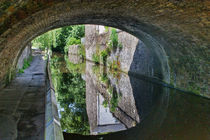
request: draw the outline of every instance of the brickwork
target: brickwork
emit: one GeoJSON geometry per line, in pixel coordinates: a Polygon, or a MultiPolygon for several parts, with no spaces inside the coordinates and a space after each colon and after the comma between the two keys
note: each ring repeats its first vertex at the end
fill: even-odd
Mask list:
{"type": "Polygon", "coordinates": [[[209,67],[210,63],[209,59],[210,29],[209,14],[210,4],[209,0],[196,1],[194,0],[184,0],[180,1],[176,0],[140,0],[131,0],[127,1],[121,0],[70,0],[11,0],[13,1],[2,0],[0,4],[0,87],[4,86],[6,81],[10,81],[21,50],[23,50],[24,46],[35,37],[51,29],[67,25],[88,23],[89,24],[102,24],[117,27],[130,33],[141,39],[147,47],[148,47],[157,54],[163,65],[163,73],[171,72],[169,78],[165,82],[170,83],[179,88],[209,96],[209,67]]]}

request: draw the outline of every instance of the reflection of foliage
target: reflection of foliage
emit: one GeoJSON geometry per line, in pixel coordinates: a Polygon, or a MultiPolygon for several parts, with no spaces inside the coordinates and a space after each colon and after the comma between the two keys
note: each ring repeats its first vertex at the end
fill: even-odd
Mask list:
{"type": "Polygon", "coordinates": [[[62,75],[61,88],[58,89],[58,101],[60,104],[62,108],[64,108],[65,111],[61,112],[61,117],[62,115],[61,122],[62,128],[68,132],[71,133],[89,134],[89,127],[87,114],[86,110],[85,91],[85,81],[82,80],[81,75],[82,74],[74,74],[66,73],[62,75]]]}
{"type": "Polygon", "coordinates": [[[111,112],[115,112],[116,107],[118,106],[119,98],[120,97],[115,88],[111,86],[108,88],[108,93],[109,93],[111,97],[110,102],[110,110],[111,112]]]}
{"type": "Polygon", "coordinates": [[[109,109],[113,112],[115,112],[116,107],[118,106],[119,98],[118,93],[116,92],[112,92],[112,96],[110,102],[111,108],[109,109]]]}
{"type": "Polygon", "coordinates": [[[85,73],[85,65],[86,67],[85,63],[78,64],[74,64],[70,62],[67,55],[66,56],[65,54],[64,59],[65,57],[66,67],[70,73],[85,73]]]}
{"type": "MultiPolygon", "coordinates": [[[[103,103],[104,108],[105,107],[109,106],[107,105],[109,104],[111,112],[114,112],[116,108],[118,105],[120,94],[116,91],[116,87],[115,87],[112,85],[111,84],[107,74],[108,74],[110,73],[106,73],[100,74],[100,67],[98,65],[94,65],[93,67],[93,71],[96,75],[97,76],[99,81],[104,84],[106,84],[107,90],[107,92],[109,96],[109,98],[105,99],[103,103]]],[[[118,71],[114,71],[119,74],[116,75],[120,74],[120,72],[118,71]]]]}
{"type": "Polygon", "coordinates": [[[109,68],[109,73],[110,73],[119,80],[121,75],[121,74],[120,70],[119,72],[121,65],[119,60],[113,60],[113,62],[109,63],[108,62],[109,68]]]}
{"type": "Polygon", "coordinates": [[[85,91],[85,81],[81,79],[81,74],[77,72],[78,73],[61,73],[59,69],[60,69],[59,64],[58,66],[59,61],[59,57],[55,57],[51,59],[51,71],[52,75],[53,83],[55,86],[56,84],[55,89],[57,93],[57,99],[60,104],[61,108],[65,110],[60,112],[61,116],[61,126],[63,130],[69,133],[89,134],[89,127],[87,114],[86,110],[85,91]]]}
{"type": "Polygon", "coordinates": [[[86,58],[86,54],[85,47],[82,43],[80,46],[79,53],[83,60],[87,59],[86,58]]]}

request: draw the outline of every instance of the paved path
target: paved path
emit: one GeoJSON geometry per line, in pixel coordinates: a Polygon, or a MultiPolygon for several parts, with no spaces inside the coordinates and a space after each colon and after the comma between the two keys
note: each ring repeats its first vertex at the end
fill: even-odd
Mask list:
{"type": "Polygon", "coordinates": [[[33,60],[30,67],[22,74],[18,74],[16,78],[12,81],[10,85],[0,91],[0,140],[44,140],[44,125],[45,115],[44,117],[45,111],[45,93],[46,89],[45,82],[46,71],[45,73],[46,62],[42,58],[40,54],[33,56],[33,60]]]}

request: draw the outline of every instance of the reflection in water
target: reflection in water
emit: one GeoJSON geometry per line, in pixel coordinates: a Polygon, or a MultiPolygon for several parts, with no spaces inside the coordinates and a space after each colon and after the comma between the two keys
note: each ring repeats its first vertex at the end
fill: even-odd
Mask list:
{"type": "Polygon", "coordinates": [[[59,57],[55,56],[52,59],[51,63],[51,67],[53,83],[55,84],[57,99],[58,102],[60,107],[59,112],[59,113],[61,117],[61,124],[63,131],[70,133],[89,134],[89,128],[88,119],[86,111],[85,94],[85,82],[82,78],[81,73],[71,73],[67,71],[69,70],[62,71],[61,67],[63,66],[63,57],[59,57]]]}
{"type": "MultiPolygon", "coordinates": [[[[91,139],[97,139],[103,137],[103,139],[124,139],[128,140],[141,139],[191,139],[209,139],[210,123],[209,121],[210,113],[209,107],[210,103],[209,99],[179,92],[175,90],[163,87],[159,85],[139,79],[138,76],[132,76],[109,69],[102,66],[95,65],[88,61],[84,63],[76,64],[69,62],[67,57],[53,55],[51,65],[52,77],[56,89],[58,102],[60,106],[61,123],[63,131],[70,133],[89,134],[95,135],[100,134],[102,135],[94,137],[88,137],[91,139]],[[182,137],[183,133],[186,133],[186,137],[182,137]],[[62,69],[65,65],[66,69],[62,69]]],[[[69,138],[74,138],[74,134],[68,134],[69,138]]],[[[88,139],[86,137],[81,136],[81,139],[88,139]]]]}

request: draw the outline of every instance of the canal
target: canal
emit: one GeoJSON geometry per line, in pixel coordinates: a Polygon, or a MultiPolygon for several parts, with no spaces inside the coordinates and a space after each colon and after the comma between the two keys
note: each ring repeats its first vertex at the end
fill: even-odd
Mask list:
{"type": "Polygon", "coordinates": [[[150,139],[163,140],[168,139],[199,140],[210,139],[210,107],[210,100],[206,98],[192,94],[183,92],[163,86],[152,81],[133,74],[127,74],[114,69],[103,66],[77,57],[70,58],[66,55],[53,53],[51,60],[50,66],[53,84],[55,88],[59,115],[62,129],[65,139],[70,139],[75,137],[83,139],[119,139],[123,140],[146,139],[150,139]]]}

